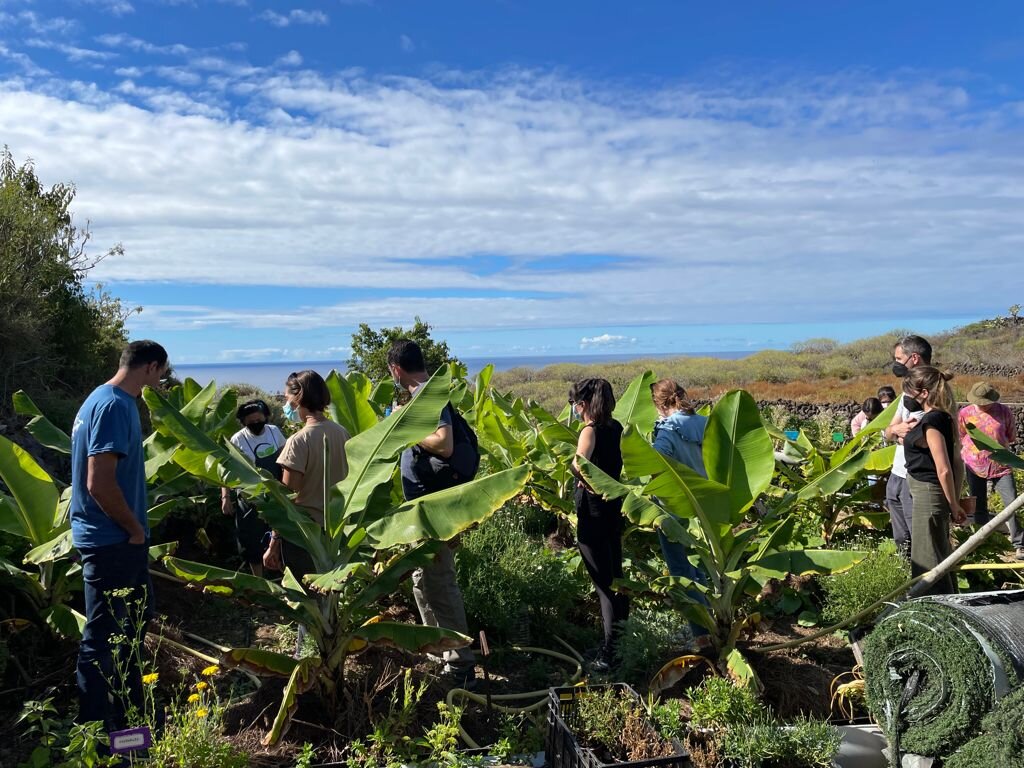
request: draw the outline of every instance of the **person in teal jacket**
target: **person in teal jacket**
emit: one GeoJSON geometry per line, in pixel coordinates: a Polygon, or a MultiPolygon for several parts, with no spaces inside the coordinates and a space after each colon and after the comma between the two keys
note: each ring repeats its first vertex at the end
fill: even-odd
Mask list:
{"type": "MultiPolygon", "coordinates": [[[[661,454],[689,467],[703,477],[707,477],[702,451],[707,418],[696,413],[694,407],[687,398],[685,389],[673,379],[662,379],[651,386],[653,402],[660,417],[654,427],[653,447],[661,454]]],[[[671,576],[684,577],[700,583],[706,583],[705,575],[688,560],[689,549],[683,544],[672,541],[659,529],[659,537],[664,558],[671,576]]],[[[708,633],[705,628],[691,622],[691,631],[700,646],[708,633]]],[[[687,593],[703,603],[706,599],[695,589],[687,593]]]]}

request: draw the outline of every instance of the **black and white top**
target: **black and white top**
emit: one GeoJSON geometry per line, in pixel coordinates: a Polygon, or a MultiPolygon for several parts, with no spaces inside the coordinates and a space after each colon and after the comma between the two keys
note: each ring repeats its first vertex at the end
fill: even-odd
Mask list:
{"type": "Polygon", "coordinates": [[[944,411],[935,409],[922,414],[914,428],[908,432],[904,439],[904,449],[908,474],[916,480],[933,484],[939,484],[935,463],[926,440],[927,429],[935,429],[943,436],[950,467],[953,467],[954,445],[954,425],[952,417],[944,411]]]}

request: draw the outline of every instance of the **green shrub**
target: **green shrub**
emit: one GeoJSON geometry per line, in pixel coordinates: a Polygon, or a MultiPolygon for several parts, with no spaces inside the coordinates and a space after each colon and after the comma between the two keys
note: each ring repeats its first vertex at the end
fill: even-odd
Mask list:
{"type": "Polygon", "coordinates": [[[672,656],[672,652],[684,647],[692,638],[688,624],[678,611],[653,609],[645,607],[633,607],[627,620],[623,622],[615,651],[617,679],[637,685],[646,683],[661,664],[672,656]]]}
{"type": "MultiPolygon", "coordinates": [[[[822,578],[821,583],[825,596],[822,614],[825,621],[832,623],[854,616],[910,579],[910,568],[908,560],[898,552],[893,541],[885,539],[861,562],[846,571],[822,578]]],[[[870,621],[874,616],[865,618],[870,621]]]]}
{"type": "Polygon", "coordinates": [[[839,730],[826,722],[809,719],[801,719],[787,727],[768,720],[735,724],[722,733],[718,749],[720,754],[738,768],[828,768],[839,749],[841,738],[839,730]]]}
{"type": "Polygon", "coordinates": [[[501,509],[481,525],[463,536],[456,563],[468,619],[477,629],[484,629],[496,639],[505,640],[515,637],[524,619],[529,620],[530,631],[542,637],[558,630],[551,625],[563,623],[565,615],[585,599],[589,585],[567,567],[564,556],[555,553],[545,547],[541,538],[527,534],[523,511],[516,506],[501,509]]]}
{"type": "Polygon", "coordinates": [[[723,729],[739,724],[753,723],[766,716],[766,711],[763,705],[755,696],[748,686],[738,686],[726,678],[712,677],[704,680],[695,688],[690,697],[692,710],[691,725],[695,728],[723,729]]]}

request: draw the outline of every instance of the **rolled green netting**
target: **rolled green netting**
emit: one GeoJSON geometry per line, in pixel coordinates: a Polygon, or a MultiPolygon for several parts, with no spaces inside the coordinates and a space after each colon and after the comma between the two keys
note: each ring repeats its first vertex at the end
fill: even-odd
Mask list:
{"type": "Polygon", "coordinates": [[[1024,677],[1024,590],[966,595],[928,597],[909,601],[881,620],[865,642],[864,667],[869,708],[897,752],[937,757],[947,756],[979,733],[981,721],[999,700],[1019,686],[1024,677]]]}

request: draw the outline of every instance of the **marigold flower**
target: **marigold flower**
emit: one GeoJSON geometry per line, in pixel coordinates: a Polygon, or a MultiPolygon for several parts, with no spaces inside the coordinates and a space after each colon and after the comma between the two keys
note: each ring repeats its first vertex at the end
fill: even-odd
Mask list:
{"type": "Polygon", "coordinates": [[[199,702],[201,698],[200,694],[196,693],[192,693],[188,698],[188,703],[193,704],[199,702]]]}
{"type": "Polygon", "coordinates": [[[143,684],[150,685],[156,684],[159,678],[159,673],[150,673],[142,677],[143,684]]]}
{"type": "Polygon", "coordinates": [[[205,708],[200,708],[196,710],[196,716],[200,718],[205,718],[208,714],[208,710],[205,708]]]}
{"type": "Polygon", "coordinates": [[[215,665],[212,665],[205,668],[201,671],[201,674],[206,677],[211,677],[219,674],[220,670],[219,666],[215,665]]]}
{"type": "Polygon", "coordinates": [[[197,691],[202,691],[208,688],[208,684],[204,681],[199,681],[194,686],[197,691]]]}

